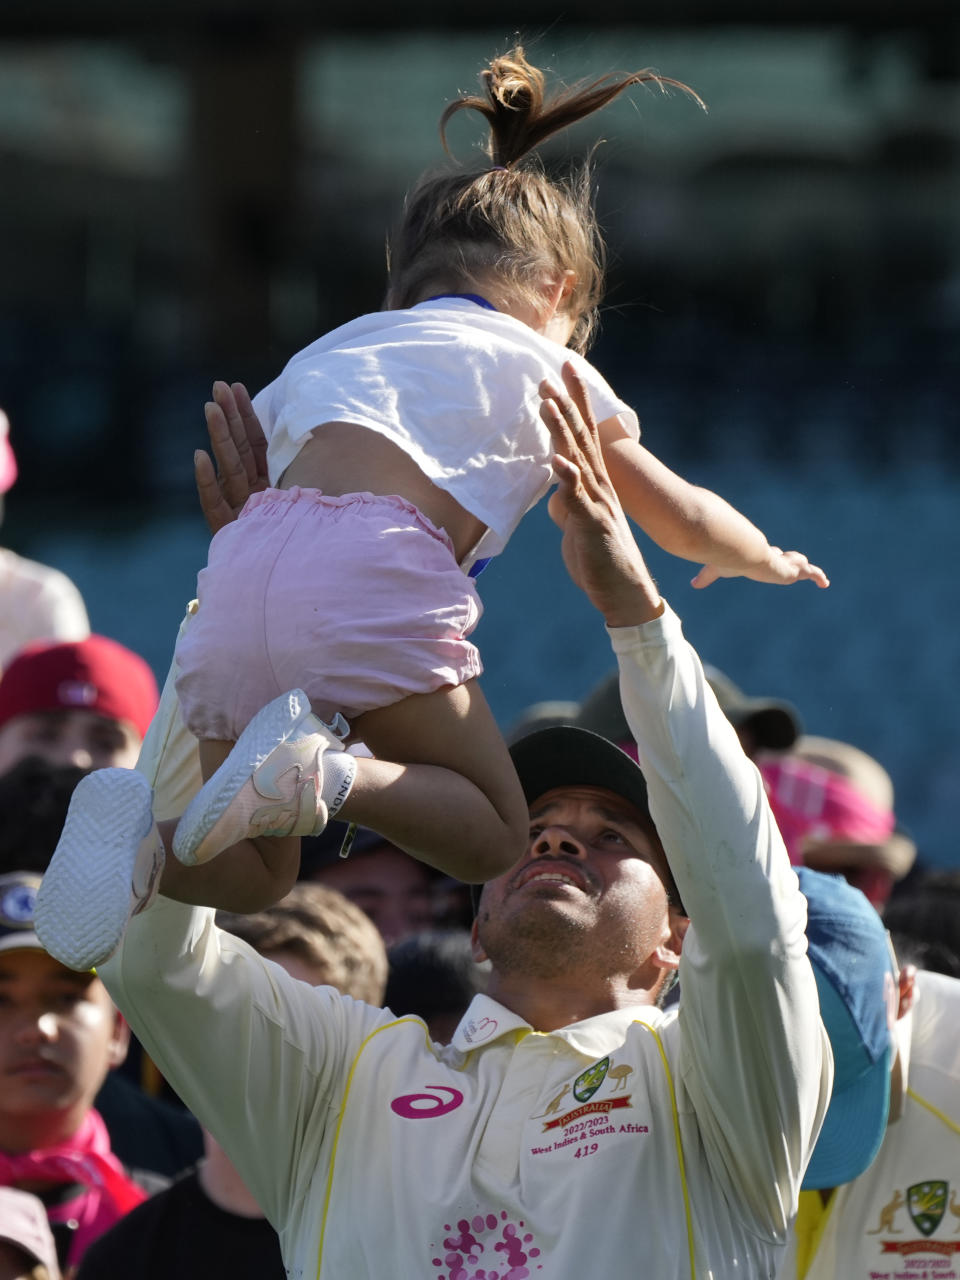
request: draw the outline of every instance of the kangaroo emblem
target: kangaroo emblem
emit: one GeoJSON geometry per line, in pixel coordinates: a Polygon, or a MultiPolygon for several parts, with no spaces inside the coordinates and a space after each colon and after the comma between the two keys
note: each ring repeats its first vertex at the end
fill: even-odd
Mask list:
{"type": "Polygon", "coordinates": [[[555,1114],[560,1108],[562,1102],[565,1096],[569,1092],[570,1086],[566,1084],[559,1093],[548,1103],[544,1113],[538,1116],[532,1117],[535,1119],[543,1118],[546,1116],[555,1114]]]}
{"type": "Polygon", "coordinates": [[[881,1209],[878,1227],[874,1230],[869,1231],[868,1234],[878,1234],[882,1232],[897,1233],[903,1233],[893,1225],[895,1213],[906,1204],[906,1200],[899,1188],[891,1200],[881,1209]]]}

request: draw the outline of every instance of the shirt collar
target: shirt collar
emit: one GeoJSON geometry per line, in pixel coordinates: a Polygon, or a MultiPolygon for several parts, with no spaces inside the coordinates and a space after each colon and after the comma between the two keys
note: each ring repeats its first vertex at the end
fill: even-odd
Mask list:
{"type": "MultiPolygon", "coordinates": [[[[628,1027],[635,1022],[642,1022],[657,1028],[676,1017],[676,1010],[664,1011],[648,1004],[618,1009],[595,1016],[545,1034],[558,1038],[586,1057],[603,1057],[622,1044],[628,1027]]],[[[475,996],[455,1031],[451,1043],[454,1048],[464,1053],[487,1046],[508,1035],[526,1035],[533,1031],[530,1025],[516,1014],[488,996],[482,994],[475,996]]]]}

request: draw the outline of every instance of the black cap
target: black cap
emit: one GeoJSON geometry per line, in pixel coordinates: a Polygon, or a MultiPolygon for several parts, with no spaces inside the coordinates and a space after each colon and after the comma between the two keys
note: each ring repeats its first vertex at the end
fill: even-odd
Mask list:
{"type": "Polygon", "coordinates": [[[638,765],[628,754],[606,738],[589,730],[574,726],[564,725],[540,730],[527,735],[509,747],[528,805],[555,788],[569,786],[590,786],[605,789],[628,801],[649,820],[649,809],[645,779],[638,765]]]}

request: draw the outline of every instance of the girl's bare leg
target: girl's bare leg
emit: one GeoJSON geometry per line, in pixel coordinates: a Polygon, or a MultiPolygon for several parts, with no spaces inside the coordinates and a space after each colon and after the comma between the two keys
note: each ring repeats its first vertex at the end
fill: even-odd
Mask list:
{"type": "MultiPolygon", "coordinates": [[[[520,858],[526,845],[527,807],[507,749],[476,680],[457,686],[448,686],[429,694],[413,695],[355,718],[351,736],[367,743],[375,758],[349,758],[349,789],[336,811],[337,818],[373,828],[388,840],[427,863],[463,881],[482,882],[507,870],[520,858]]],[[[298,839],[257,836],[227,844],[219,855],[208,849],[200,862],[207,876],[197,877],[195,866],[168,867],[160,886],[164,895],[249,911],[265,897],[271,901],[295,878],[298,865],[298,839]]],[[[299,808],[309,787],[320,797],[329,778],[335,788],[344,757],[340,742],[327,733],[320,764],[316,740],[319,729],[302,720],[303,736],[277,746],[271,785],[286,777],[295,791],[281,797],[305,824],[285,829],[309,830],[314,810],[299,808]]],[[[182,819],[177,839],[184,835],[184,824],[194,833],[208,804],[221,805],[215,821],[235,838],[248,829],[244,807],[252,792],[261,795],[254,779],[262,764],[251,775],[238,771],[212,800],[201,792],[193,804],[199,811],[182,819]]],[[[229,754],[233,743],[205,742],[201,743],[203,776],[212,776],[229,754]]],[[[180,853],[193,854],[188,836],[180,853]]],[[[285,694],[278,709],[285,715],[285,694]]]]}
{"type": "MultiPolygon", "coordinates": [[[[238,912],[255,912],[274,904],[287,894],[297,879],[300,862],[300,837],[260,837],[242,841],[223,851],[216,859],[198,866],[183,866],[172,853],[172,841],[178,820],[157,823],[167,854],[158,889],[163,895],[178,901],[238,912]]],[[[224,761],[234,745],[231,741],[202,740],[198,743],[203,781],[208,780],[224,761]]]]}
{"type": "Polygon", "coordinates": [[[527,841],[528,809],[505,743],[476,680],[464,684],[405,698],[391,706],[362,714],[351,724],[352,736],[367,744],[375,759],[358,758],[355,782],[337,817],[372,828],[417,858],[463,881],[481,882],[503,873],[522,857],[527,841]]]}

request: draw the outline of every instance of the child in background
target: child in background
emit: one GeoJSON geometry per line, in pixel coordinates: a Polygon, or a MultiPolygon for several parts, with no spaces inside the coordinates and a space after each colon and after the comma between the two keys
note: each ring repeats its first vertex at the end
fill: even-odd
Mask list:
{"type": "Polygon", "coordinates": [[[61,1269],[70,1276],[90,1243],[148,1196],[141,1181],[156,1187],[156,1178],[135,1179],[114,1154],[106,1126],[94,1103],[109,1070],[123,1062],[129,1043],[129,1030],[97,975],[72,973],[43,949],[35,929],[35,906],[40,874],[16,870],[0,875],[0,1185],[34,1192],[43,1204],[60,1256],[61,1269]]]}
{"type": "MultiPolygon", "coordinates": [[[[49,899],[52,949],[81,899],[107,922],[95,945],[113,949],[169,844],[185,868],[167,860],[161,891],[184,900],[250,910],[281,897],[297,874],[299,836],[319,833],[330,816],[371,827],[411,854],[461,880],[482,882],[515,863],[526,841],[527,811],[507,750],[479,687],[480,657],[468,638],[481,614],[473,578],[555,480],[549,402],[563,400],[560,386],[596,411],[607,469],[628,514],[665,550],[704,565],[693,585],[736,574],[775,584],[827,578],[799,552],[783,552],[722,499],[677,477],[640,445],[638,418],[583,357],[602,292],[602,246],[592,207],[587,170],[578,181],[555,181],[528,159],[541,141],[606,105],[631,85],[649,82],[691,90],[648,71],[604,78],[546,97],[543,77],[518,47],[483,72],[485,94],[456,99],[441,117],[441,137],[455,112],[477,110],[489,125],[488,164],[480,170],[424,177],[412,191],[391,249],[386,310],[350,322],[302,350],[254,403],[267,437],[270,488],[251,497],[239,519],[216,535],[198,587],[200,609],[177,645],[178,693],[185,724],[198,739],[205,784],[173,831],[153,827],[143,781],[116,771],[93,776],[79,788],[61,845],[66,863],[89,847],[90,867],[65,876],[59,901],[49,899]],[[134,877],[140,887],[125,900],[116,886],[134,877]],[[347,741],[366,743],[372,758],[350,754],[347,741]],[[229,847],[231,859],[209,861],[229,847]]],[[[226,415],[241,412],[229,387],[217,383],[214,396],[226,415]]],[[[91,948],[66,943],[67,963],[93,963],[91,948]]]]}

